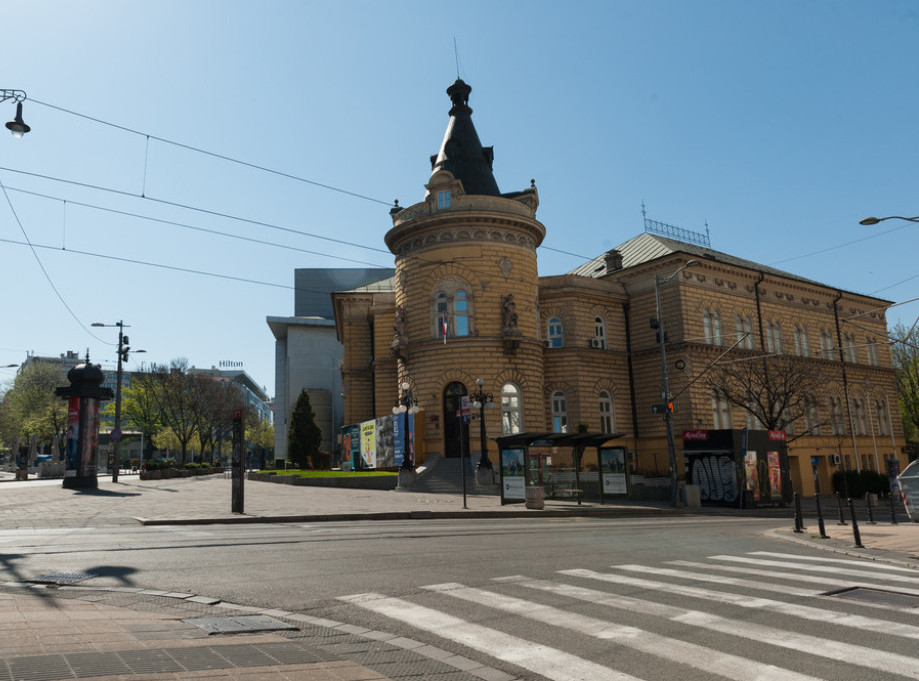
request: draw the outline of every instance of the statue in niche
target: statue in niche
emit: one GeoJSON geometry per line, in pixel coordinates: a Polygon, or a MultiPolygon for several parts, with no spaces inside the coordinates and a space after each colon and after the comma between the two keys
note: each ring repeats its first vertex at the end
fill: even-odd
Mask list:
{"type": "Polygon", "coordinates": [[[516,309],[516,305],[513,294],[509,294],[502,297],[502,328],[501,333],[505,350],[508,354],[515,352],[520,343],[520,333],[517,328],[518,316],[516,309]]]}
{"type": "Polygon", "coordinates": [[[407,357],[409,343],[406,328],[406,313],[404,305],[396,305],[393,328],[394,334],[394,339],[390,349],[398,358],[405,360],[407,357]]]}

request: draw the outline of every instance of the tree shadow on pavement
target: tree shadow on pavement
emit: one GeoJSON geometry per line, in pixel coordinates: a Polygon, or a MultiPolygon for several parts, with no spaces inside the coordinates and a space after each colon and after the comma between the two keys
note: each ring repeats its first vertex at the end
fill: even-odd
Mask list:
{"type": "Polygon", "coordinates": [[[141,492],[125,492],[97,489],[79,489],[74,491],[76,494],[106,497],[129,497],[140,496],[141,492]]]}
{"type": "Polygon", "coordinates": [[[137,572],[137,569],[128,566],[106,565],[101,566],[95,566],[87,568],[86,572],[94,575],[94,577],[106,577],[115,579],[125,586],[134,586],[134,582],[128,577],[137,572]]]}
{"type": "MultiPolygon", "coordinates": [[[[12,576],[12,579],[6,580],[26,584],[33,581],[27,578],[22,574],[16,565],[17,559],[21,559],[27,557],[21,554],[0,553],[0,566],[5,573],[12,576]]],[[[14,593],[23,595],[34,596],[45,599],[48,604],[58,608],[59,606],[53,595],[44,589],[17,589],[14,593]]]]}

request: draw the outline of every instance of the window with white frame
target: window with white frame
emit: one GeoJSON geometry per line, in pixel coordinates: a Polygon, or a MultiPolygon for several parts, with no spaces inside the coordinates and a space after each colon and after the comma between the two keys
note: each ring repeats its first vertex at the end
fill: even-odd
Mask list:
{"type": "Polygon", "coordinates": [[[606,330],[606,323],[602,316],[596,316],[594,321],[595,325],[595,342],[598,347],[604,349],[607,347],[606,330]]]}
{"type": "Polygon", "coordinates": [[[705,342],[712,345],[714,340],[713,331],[712,316],[710,311],[706,308],[702,310],[703,330],[703,334],[705,342]]]}
{"type": "Polygon", "coordinates": [[[805,428],[809,434],[815,435],[819,435],[819,430],[820,426],[819,421],[818,403],[813,395],[808,394],[804,396],[803,403],[805,428]]]}
{"type": "Polygon", "coordinates": [[[847,362],[853,364],[858,363],[858,356],[855,337],[854,335],[846,334],[843,339],[843,344],[844,354],[847,362]]]}
{"type": "Polygon", "coordinates": [[[547,339],[549,347],[563,347],[564,343],[563,334],[563,324],[560,318],[556,317],[553,317],[548,320],[547,329],[547,339]]]}
{"type": "Polygon", "coordinates": [[[449,277],[439,282],[433,296],[432,316],[433,336],[440,339],[446,337],[463,337],[471,335],[473,326],[472,303],[468,291],[468,284],[457,277],[449,277]]]}
{"type": "Polygon", "coordinates": [[[731,422],[731,406],[725,395],[720,391],[716,390],[712,390],[711,394],[713,418],[713,425],[714,429],[729,429],[732,427],[731,422]]]}
{"type": "Polygon", "coordinates": [[[831,332],[827,331],[826,329],[822,329],[820,334],[821,338],[821,354],[823,359],[830,360],[837,359],[836,355],[834,338],[831,332]]]}
{"type": "Polygon", "coordinates": [[[807,357],[810,355],[808,334],[806,326],[802,325],[795,325],[794,331],[795,349],[796,354],[803,357],[807,357]]]}
{"type": "Polygon", "coordinates": [[[865,346],[868,364],[872,366],[879,366],[880,364],[879,350],[876,338],[867,337],[865,346]]]}
{"type": "Polygon", "coordinates": [[[890,435],[890,417],[887,408],[886,400],[877,397],[874,402],[875,413],[878,425],[878,434],[882,436],[886,436],[890,435]]]}
{"type": "Polygon", "coordinates": [[[767,322],[766,329],[766,333],[767,351],[771,353],[782,354],[782,337],[781,326],[779,322],[771,320],[767,322]]]}
{"type": "Polygon", "coordinates": [[[867,433],[865,400],[861,398],[854,398],[852,403],[853,409],[854,427],[856,435],[866,435],[867,433]]]}
{"type": "Polygon", "coordinates": [[[831,395],[829,399],[830,420],[831,430],[833,435],[845,435],[845,420],[843,407],[841,398],[836,395],[831,395]]]}
{"type": "Polygon", "coordinates": [[[555,391],[552,395],[552,416],[553,432],[560,433],[568,433],[568,428],[567,400],[563,391],[555,391]]]}
{"type": "Polygon", "coordinates": [[[522,432],[522,413],[521,392],[519,387],[512,383],[506,383],[502,386],[501,395],[502,435],[508,435],[522,432]]]}
{"type": "Polygon", "coordinates": [[[614,433],[614,417],[613,400],[610,393],[606,391],[600,391],[598,402],[601,432],[606,433],[614,433]]]}
{"type": "Polygon", "coordinates": [[[738,341],[738,347],[746,349],[754,349],[755,343],[751,318],[748,316],[735,315],[735,325],[738,341]]]}
{"type": "Polygon", "coordinates": [[[715,344],[720,346],[723,345],[723,337],[721,317],[719,311],[716,310],[712,312],[712,317],[713,339],[715,344]]]}

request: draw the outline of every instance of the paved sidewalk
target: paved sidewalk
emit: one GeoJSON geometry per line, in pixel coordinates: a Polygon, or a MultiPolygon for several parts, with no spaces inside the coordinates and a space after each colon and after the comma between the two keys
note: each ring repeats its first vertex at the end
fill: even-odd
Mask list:
{"type": "MultiPolygon", "coordinates": [[[[0,583],[0,681],[46,681],[89,678],[99,681],[154,681],[172,679],[263,681],[380,681],[422,678],[443,681],[514,681],[508,674],[417,641],[306,615],[234,605],[190,594],[171,594],[135,588],[112,588],[0,583]],[[246,623],[253,616],[295,629],[211,635],[190,620],[230,618],[232,623],[246,623]]],[[[102,477],[98,491],[63,490],[60,481],[0,482],[0,529],[105,526],[151,523],[280,522],[294,520],[429,518],[500,516],[600,515],[727,514],[739,512],[722,509],[673,509],[664,504],[625,502],[607,506],[548,501],[545,510],[528,510],[521,504],[501,506],[499,497],[468,495],[464,509],[462,496],[292,486],[246,481],[244,514],[231,513],[231,481],[221,476],[149,481],[122,475],[117,485],[102,477]]],[[[839,526],[835,517],[824,518],[828,539],[819,538],[815,514],[805,506],[805,532],[794,533],[791,508],[742,512],[776,519],[772,536],[862,558],[919,566],[919,523],[880,521],[873,525],[859,518],[862,549],[854,546],[851,523],[839,526]]]]}

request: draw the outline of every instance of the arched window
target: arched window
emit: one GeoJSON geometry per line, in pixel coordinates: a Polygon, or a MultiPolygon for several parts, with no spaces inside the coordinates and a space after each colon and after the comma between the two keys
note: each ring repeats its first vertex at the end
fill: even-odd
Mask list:
{"type": "Polygon", "coordinates": [[[462,337],[471,335],[473,327],[472,302],[468,292],[469,288],[468,284],[457,277],[449,277],[439,282],[434,291],[433,296],[432,320],[433,336],[440,339],[452,337],[462,337]]]}
{"type": "Polygon", "coordinates": [[[746,349],[754,349],[755,345],[752,322],[749,316],[736,315],[735,318],[735,324],[738,340],[738,347],[746,349]]]}
{"type": "Polygon", "coordinates": [[[843,407],[841,397],[833,395],[829,397],[830,419],[830,423],[833,435],[845,435],[845,424],[843,407]]]}
{"type": "Polygon", "coordinates": [[[606,327],[605,320],[600,316],[596,316],[594,321],[595,323],[595,346],[604,349],[607,347],[606,332],[606,327]]]}
{"type": "Polygon", "coordinates": [[[703,323],[703,334],[706,343],[711,344],[713,343],[713,336],[712,319],[710,311],[707,308],[702,311],[703,323]]]}
{"type": "Polygon", "coordinates": [[[718,311],[712,311],[712,330],[714,343],[717,345],[723,345],[723,341],[722,324],[720,314],[718,311]]]}
{"type": "Polygon", "coordinates": [[[563,325],[561,319],[557,317],[551,317],[548,322],[548,333],[547,338],[549,347],[563,347],[564,343],[563,334],[563,325]]]}
{"type": "Polygon", "coordinates": [[[782,353],[782,335],[780,323],[776,321],[768,321],[766,327],[766,339],[767,351],[771,353],[782,353]]]}
{"type": "Polygon", "coordinates": [[[711,394],[712,404],[714,429],[731,429],[731,406],[725,395],[717,390],[713,390],[711,394]]]}
{"type": "Polygon", "coordinates": [[[808,357],[810,353],[809,348],[809,340],[806,326],[802,325],[795,325],[794,331],[795,349],[796,354],[804,357],[808,357]]]}
{"type": "Polygon", "coordinates": [[[605,391],[600,391],[598,403],[601,432],[606,433],[614,433],[614,416],[613,401],[609,392],[605,391]]]}
{"type": "Polygon", "coordinates": [[[818,403],[813,395],[805,395],[803,403],[804,408],[805,426],[808,433],[814,435],[819,435],[820,424],[819,422],[818,403]]]}
{"type": "Polygon", "coordinates": [[[854,398],[853,403],[853,407],[854,427],[856,435],[864,435],[868,434],[867,427],[865,401],[861,398],[854,398]]]}
{"type": "Polygon", "coordinates": [[[552,418],[553,432],[560,433],[568,433],[568,428],[567,401],[563,391],[555,391],[552,396],[552,418]]]}
{"type": "Polygon", "coordinates": [[[523,431],[522,424],[522,417],[523,413],[522,408],[520,391],[519,387],[512,383],[506,383],[502,386],[501,393],[502,433],[504,435],[519,433],[523,431]]]}
{"type": "Polygon", "coordinates": [[[884,436],[890,435],[890,421],[886,401],[880,398],[876,398],[874,403],[876,416],[878,424],[878,434],[884,436]]]}

